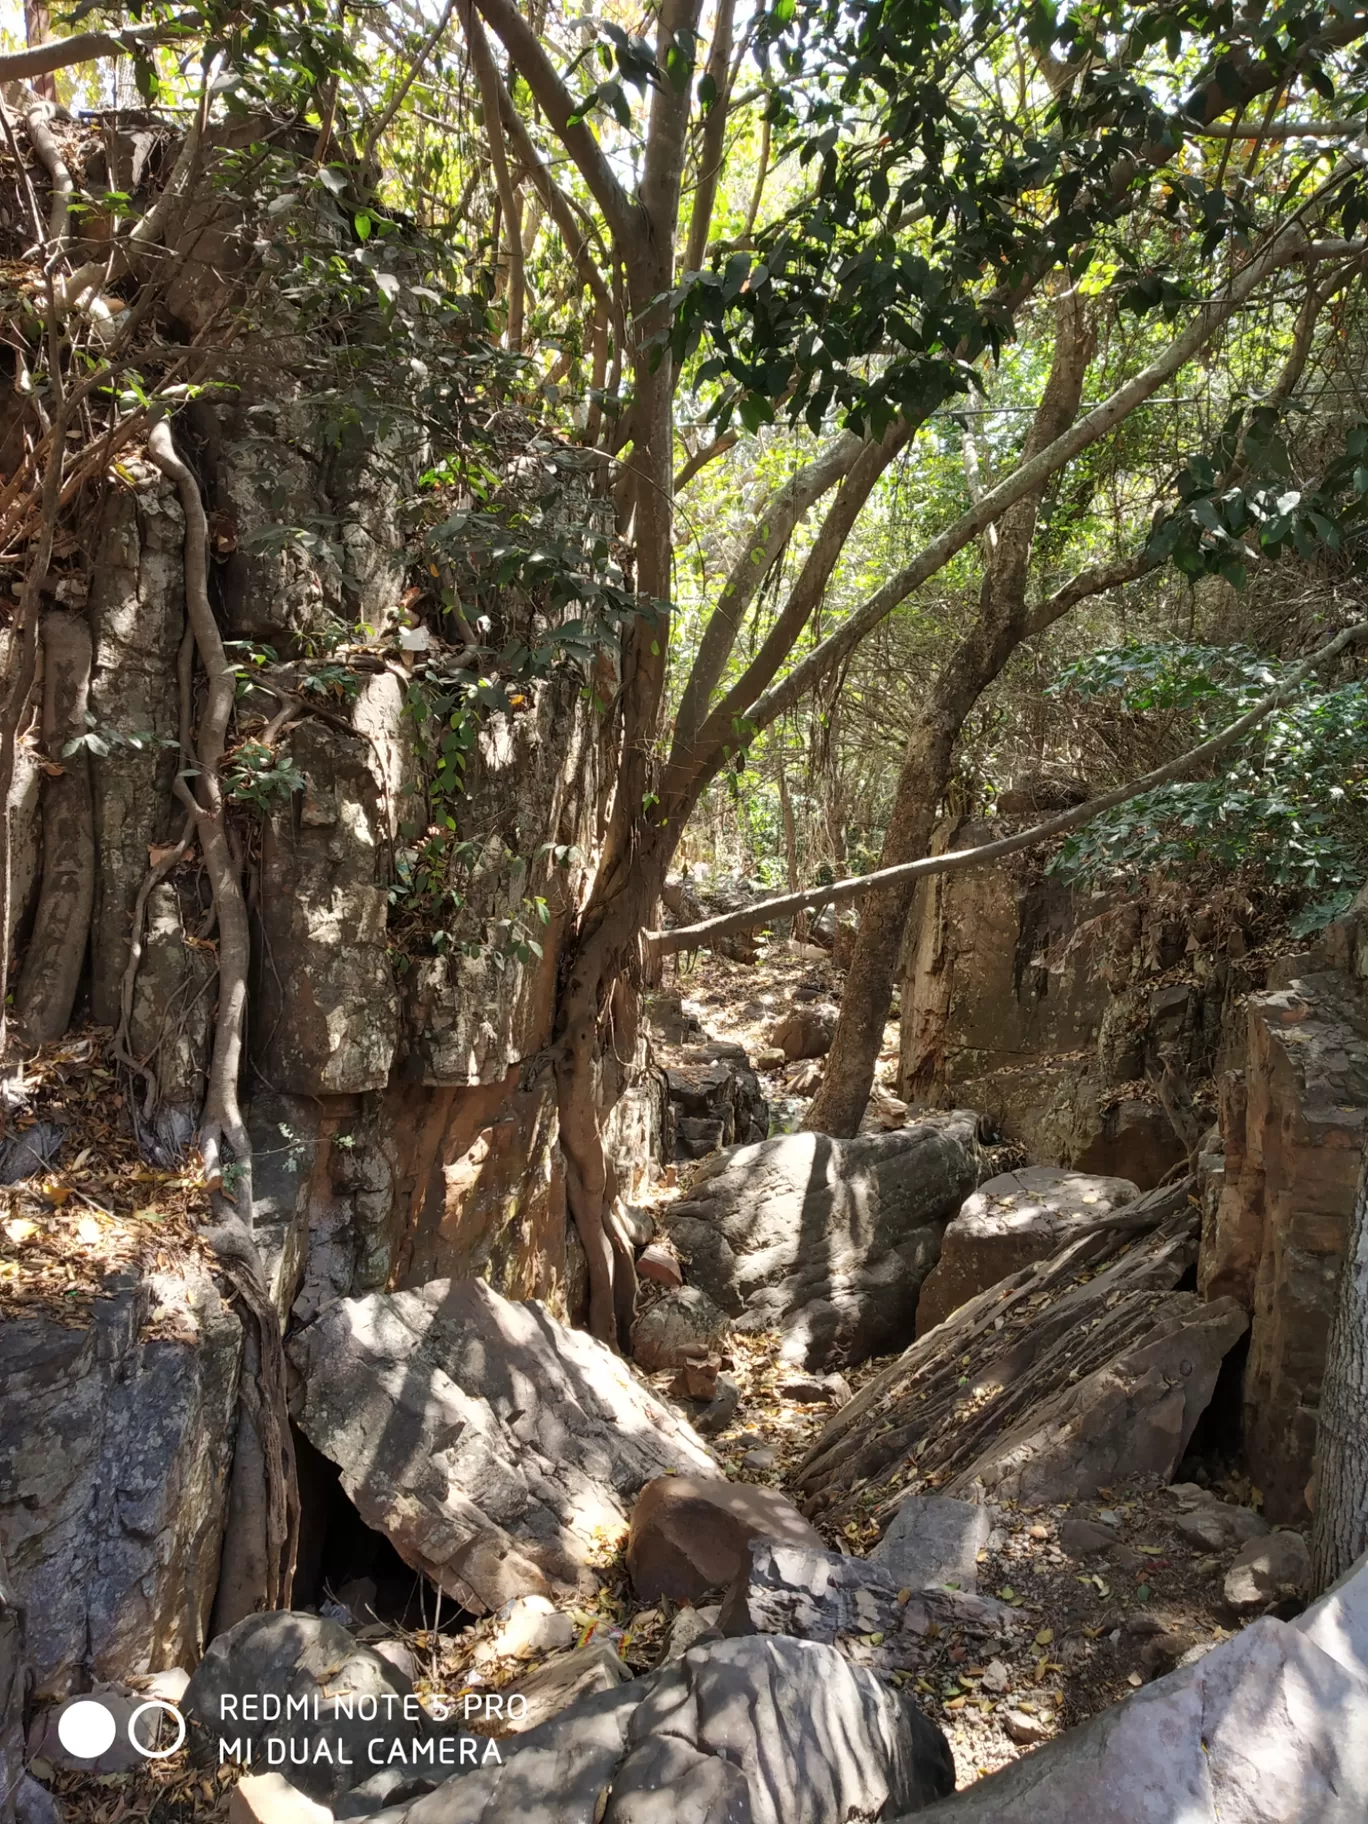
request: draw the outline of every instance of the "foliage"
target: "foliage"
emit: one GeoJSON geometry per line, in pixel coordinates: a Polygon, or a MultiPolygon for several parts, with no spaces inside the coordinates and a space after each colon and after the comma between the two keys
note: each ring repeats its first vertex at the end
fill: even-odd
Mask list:
{"type": "MultiPolygon", "coordinates": [[[[1052,867],[1063,873],[1093,881],[1130,877],[1137,871],[1191,868],[1254,869],[1273,884],[1315,895],[1310,922],[1336,916],[1368,868],[1368,683],[1357,680],[1304,691],[1267,719],[1233,757],[1224,757],[1218,776],[1166,785],[1131,800],[1066,837],[1052,867]]],[[[1160,641],[1095,653],[1066,670],[1054,688],[1084,700],[1109,699],[1123,717],[1177,712],[1184,745],[1215,732],[1275,687],[1287,667],[1240,646],[1223,648],[1160,641]]]]}
{"type": "Polygon", "coordinates": [[[307,781],[288,753],[279,751],[258,741],[247,740],[241,743],[226,759],[221,771],[228,798],[265,816],[276,809],[294,793],[305,788],[307,781]]]}

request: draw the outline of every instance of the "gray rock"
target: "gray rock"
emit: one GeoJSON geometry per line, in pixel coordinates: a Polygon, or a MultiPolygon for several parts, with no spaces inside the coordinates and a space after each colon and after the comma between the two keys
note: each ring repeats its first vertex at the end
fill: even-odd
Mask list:
{"type": "Polygon", "coordinates": [[[506,1301],[481,1281],[435,1281],[415,1290],[336,1301],[292,1341],[290,1354],[300,1373],[297,1420],[312,1443],[341,1468],[341,1485],[369,1525],[386,1533],[406,1561],[471,1610],[498,1608],[512,1596],[595,1588],[596,1529],[624,1521],[642,1484],[669,1471],[711,1474],[716,1465],[694,1432],[637,1380],[623,1361],[584,1332],[560,1325],[538,1303],[506,1301]]]}
{"type": "Polygon", "coordinates": [[[760,1143],[768,1137],[769,1109],[759,1080],[740,1047],[734,1047],[722,1058],[707,1058],[666,1071],[670,1100],[676,1114],[676,1159],[694,1160],[719,1147],[760,1143]]]}
{"type": "Polygon", "coordinates": [[[69,1327],[37,1315],[0,1321],[0,1523],[12,1599],[26,1611],[25,1651],[39,1700],[61,1697],[73,1688],[197,1660],[204,1646],[218,1574],[234,1435],[242,1328],[204,1268],[191,1259],[172,1272],[125,1277],[96,1302],[87,1327],[69,1327]],[[146,1334],[153,1313],[162,1316],[161,1334],[146,1334]]]}
{"type": "Polygon", "coordinates": [[[1180,1515],[1174,1521],[1174,1530],[1189,1543],[1211,1552],[1219,1552],[1265,1535],[1270,1531],[1269,1523],[1253,1510],[1233,1504],[1211,1499],[1180,1515]]]}
{"type": "Polygon", "coordinates": [[[1265,1536],[1252,1538],[1238,1551],[1224,1580],[1224,1598],[1236,1611],[1250,1611],[1278,1600],[1305,1595],[1310,1583],[1310,1559],[1305,1540],[1296,1532],[1271,1532],[1265,1536]]]}
{"type": "Polygon", "coordinates": [[[26,1675],[24,1649],[24,1614],[7,1572],[2,1541],[0,1539],[0,1824],[13,1824],[16,1791],[22,1778],[25,1753],[23,1716],[26,1693],[26,1675]]]}
{"type": "Polygon", "coordinates": [[[269,1766],[273,1742],[285,1744],[283,1762],[275,1765],[308,1797],[327,1805],[376,1769],[369,1745],[379,1740],[378,1762],[383,1766],[392,1743],[408,1744],[427,1735],[431,1727],[407,1677],[336,1623],[303,1612],[273,1611],[250,1616],[212,1642],[191,1679],[181,1706],[187,1725],[187,1749],[199,1765],[218,1766],[221,1739],[242,1739],[238,1760],[247,1758],[246,1741],[251,1740],[250,1765],[261,1769],[269,1766]],[[275,1694],[281,1711],[279,1719],[257,1720],[250,1712],[264,1694],[275,1694]],[[372,1706],[359,1700],[374,1700],[370,1721],[360,1712],[372,1706]],[[284,1714],[289,1699],[296,1700],[293,1714],[284,1714]]]}
{"type": "Polygon", "coordinates": [[[807,1546],[757,1538],[750,1544],[743,1567],[723,1602],[718,1624],[725,1635],[782,1634],[833,1644],[845,1637],[879,1635],[883,1638],[869,1648],[869,1663],[879,1671],[901,1670],[919,1664],[924,1640],[933,1629],[944,1635],[956,1629],[980,1638],[1022,1625],[1012,1607],[992,1599],[948,1589],[928,1588],[906,1595],[906,1588],[881,1564],[807,1546]]]}
{"type": "Polygon", "coordinates": [[[1140,1192],[1131,1180],[1037,1166],[1025,1167],[987,1179],[965,1202],[946,1228],[939,1260],[923,1285],[917,1311],[917,1335],[924,1334],[970,1298],[1023,1267],[1049,1256],[1070,1238],[1071,1233],[1135,1200],[1140,1192]]]}
{"type": "Polygon", "coordinates": [[[693,1421],[695,1430],[707,1436],[713,1436],[725,1430],[731,1423],[740,1403],[741,1393],[739,1384],[733,1377],[723,1374],[718,1376],[716,1393],[713,1399],[698,1412],[693,1421]]]}
{"type": "Polygon", "coordinates": [[[1071,1518],[1061,1524],[1059,1535],[1061,1548],[1071,1557],[1082,1558],[1109,1551],[1116,1545],[1115,1529],[1085,1519],[1071,1518]]]}
{"type": "Polygon", "coordinates": [[[460,1773],[409,1808],[403,1824],[687,1824],[848,1824],[916,1809],[953,1788],[953,1767],[944,1737],[913,1705],[828,1647],[787,1639],[747,1639],[700,1647],[643,1679],[583,1701],[520,1740],[504,1766],[460,1773]]]}
{"type": "Polygon", "coordinates": [[[678,1659],[695,1645],[723,1638],[717,1624],[721,1605],[712,1604],[699,1607],[686,1607],[681,1609],[670,1624],[660,1662],[666,1664],[678,1659]]]}
{"type": "Polygon", "coordinates": [[[919,1824],[1037,1824],[1042,1817],[1102,1824],[1326,1824],[1361,1824],[1368,1783],[1368,1682],[1321,1650],[1308,1635],[1266,1616],[1188,1666],[1174,1671],[998,1773],[918,1816],[919,1824]]]}
{"type": "Polygon", "coordinates": [[[1368,1682],[1368,1552],[1365,1552],[1339,1580],[1293,1622],[1293,1627],[1348,1671],[1368,1682]]]}
{"type": "Polygon", "coordinates": [[[13,1815],[17,1824],[63,1824],[63,1811],[57,1799],[47,1788],[27,1773],[20,1773],[17,1786],[13,1791],[13,1815]]]}
{"type": "Polygon", "coordinates": [[[638,1318],[632,1330],[632,1354],[638,1364],[650,1372],[678,1368],[689,1355],[708,1350],[724,1336],[730,1327],[729,1319],[707,1294],[695,1286],[684,1286],[661,1297],[638,1318]]]}
{"type": "Polygon", "coordinates": [[[1034,1503],[1076,1500],[1143,1474],[1170,1477],[1211,1397],[1223,1357],[1248,1327],[1248,1316],[1233,1298],[1203,1303],[1191,1294],[1169,1294],[1167,1311],[1137,1345],[1060,1392],[990,1444],[971,1466],[951,1483],[947,1492],[1034,1503]]]}
{"type": "Polygon", "coordinates": [[[1049,1739],[1052,1732],[1043,1717],[1017,1709],[1009,1709],[1003,1715],[1003,1726],[1006,1733],[1013,1742],[1023,1746],[1033,1746],[1049,1739]]]}
{"type": "Polygon", "coordinates": [[[929,1116],[894,1132],[841,1140],[804,1132],[733,1150],[703,1164],[687,1197],[661,1213],[662,1224],[688,1263],[688,1277],[746,1330],[782,1330],[784,1361],[819,1369],[838,1357],[855,1362],[876,1351],[903,1346],[911,1333],[919,1287],[937,1257],[944,1224],[977,1180],[977,1117],[960,1111],[929,1116]]]}
{"type": "Polygon", "coordinates": [[[834,1372],[822,1375],[792,1375],[781,1381],[777,1390],[781,1397],[803,1404],[827,1405],[838,1409],[848,1403],[853,1397],[851,1386],[841,1374],[834,1372]]]}
{"type": "Polygon", "coordinates": [[[344,1820],[370,1817],[383,1810],[403,1805],[435,1789],[435,1780],[411,1773],[396,1766],[375,1772],[343,1795],[332,1809],[334,1818],[341,1824],[344,1820]]]}
{"type": "Polygon", "coordinates": [[[524,1698],[526,1707],[522,1716],[508,1725],[519,1734],[539,1726],[585,1696],[614,1688],[632,1678],[630,1670],[611,1645],[591,1642],[583,1647],[562,1655],[503,1689],[505,1697],[516,1695],[524,1698]]]}
{"type": "Polygon", "coordinates": [[[902,1502],[884,1534],[869,1555],[871,1561],[881,1564],[902,1586],[916,1589],[949,1584],[970,1594],[977,1589],[977,1554],[986,1546],[992,1523],[989,1510],[973,1503],[939,1495],[910,1495],[902,1502]]]}

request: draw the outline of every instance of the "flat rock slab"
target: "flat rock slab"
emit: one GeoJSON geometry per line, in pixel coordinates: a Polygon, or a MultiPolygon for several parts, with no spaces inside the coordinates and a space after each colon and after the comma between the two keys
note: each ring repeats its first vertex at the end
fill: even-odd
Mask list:
{"type": "Polygon", "coordinates": [[[1313,1636],[1266,1616],[1212,1650],[1008,1767],[920,1815],[943,1824],[1039,1824],[1040,1819],[1086,1820],[1088,1824],[1323,1824],[1361,1824],[1368,1787],[1368,1681],[1316,1645],[1313,1636]]]}
{"type": "Polygon", "coordinates": [[[968,1198],[946,1228],[939,1260],[922,1287],[916,1319],[918,1337],[936,1325],[970,1298],[1023,1267],[1050,1256],[1075,1231],[1137,1199],[1140,1189],[1130,1180],[1038,1166],[1026,1167],[988,1179],[968,1198]]]}
{"type": "Polygon", "coordinates": [[[295,1417],[312,1443],[341,1468],[341,1485],[368,1525],[386,1534],[405,1561],[471,1610],[495,1609],[513,1596],[593,1589],[598,1581],[589,1565],[605,1537],[623,1532],[632,1503],[644,1483],[669,1472],[715,1475],[715,1462],[697,1435],[634,1377],[624,1362],[586,1333],[558,1324],[539,1303],[506,1301],[481,1281],[435,1281],[419,1289],[335,1301],[289,1345],[300,1378],[295,1417]]]}
{"type": "Polygon", "coordinates": [[[408,1824],[686,1824],[844,1824],[914,1812],[953,1789],[953,1766],[943,1735],[911,1703],[828,1647],[789,1639],[751,1638],[696,1647],[675,1664],[583,1701],[521,1738],[503,1765],[459,1774],[394,1817],[408,1824]]]}
{"type": "Polygon", "coordinates": [[[908,1590],[883,1565],[833,1552],[757,1539],[749,1546],[746,1563],[723,1603],[718,1625],[725,1635],[780,1634],[837,1645],[879,1672],[906,1670],[922,1663],[922,1644],[929,1635],[957,1630],[980,1638],[1021,1627],[1023,1621],[1007,1603],[948,1589],[908,1590]]]}
{"type": "Polygon", "coordinates": [[[978,1179],[977,1115],[956,1110],[926,1117],[893,1132],[840,1140],[805,1132],[722,1153],[701,1167],[686,1198],[662,1213],[661,1222],[687,1264],[687,1277],[746,1330],[781,1330],[783,1359],[811,1370],[903,1346],[912,1334],[918,1291],[938,1257],[944,1227],[978,1179]]]}
{"type": "Polygon", "coordinates": [[[610,1644],[591,1643],[560,1656],[503,1688],[505,1697],[516,1695],[524,1700],[523,1714],[507,1725],[514,1733],[524,1733],[536,1728],[584,1697],[615,1688],[631,1679],[631,1671],[610,1644]]]}
{"type": "Polygon", "coordinates": [[[871,1561],[880,1564],[903,1586],[916,1589],[949,1584],[969,1594],[977,1589],[977,1556],[986,1545],[993,1523],[988,1509],[974,1503],[937,1495],[911,1495],[902,1502],[882,1538],[869,1554],[871,1561]]]}
{"type": "Polygon", "coordinates": [[[824,1541],[784,1496],[775,1489],[723,1479],[676,1476],[659,1478],[644,1489],[633,1513],[627,1555],[628,1568],[637,1594],[648,1602],[664,1595],[675,1601],[697,1602],[708,1591],[727,1588],[741,1572],[750,1540],[758,1538],[776,1539],[821,1550],[824,1541]]]}

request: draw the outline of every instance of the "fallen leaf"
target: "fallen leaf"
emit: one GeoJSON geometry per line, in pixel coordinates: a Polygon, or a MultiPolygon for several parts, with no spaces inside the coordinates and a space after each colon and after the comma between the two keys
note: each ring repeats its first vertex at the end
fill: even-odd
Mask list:
{"type": "Polygon", "coordinates": [[[1052,1643],[1054,1636],[1054,1631],[1049,1628],[1043,1628],[1035,1635],[1035,1644],[1039,1646],[1047,1646],[1052,1643]]]}

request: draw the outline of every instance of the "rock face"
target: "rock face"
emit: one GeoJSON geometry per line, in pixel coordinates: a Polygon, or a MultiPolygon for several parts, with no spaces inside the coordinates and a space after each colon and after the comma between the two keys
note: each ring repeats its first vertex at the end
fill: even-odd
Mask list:
{"type": "Polygon", "coordinates": [[[834,1521],[907,1493],[929,1492],[925,1477],[938,1492],[978,1500],[1060,1501],[1090,1496],[1106,1485],[1145,1473],[1170,1478],[1213,1389],[1223,1355],[1248,1327],[1244,1310],[1232,1298],[1205,1304],[1193,1293],[1175,1289],[1195,1265],[1200,1219],[1190,1180],[1149,1194],[1049,1257],[998,1282],[915,1342],[829,1421],[797,1472],[806,1511],[834,1521]]]}
{"type": "Polygon", "coordinates": [[[65,1327],[45,1317],[9,1318],[0,1325],[0,1541],[13,1598],[26,1612],[26,1651],[39,1697],[58,1697],[89,1682],[195,1662],[203,1648],[217,1579],[234,1436],[242,1330],[208,1273],[191,1262],[180,1271],[135,1279],[97,1301],[89,1327],[65,1327]]]}
{"type": "Polygon", "coordinates": [[[782,1638],[751,1638],[700,1646],[649,1676],[580,1702],[540,1728],[522,1736],[505,1765],[458,1774],[403,1812],[404,1824],[624,1824],[844,1824],[914,1812],[953,1788],[953,1766],[943,1736],[910,1703],[826,1646],[782,1638]]]}
{"type": "Polygon", "coordinates": [[[661,1221],[687,1263],[687,1275],[745,1330],[779,1328],[785,1333],[783,1356],[812,1369],[836,1360],[854,1361],[904,1340],[911,1332],[918,1289],[937,1256],[945,1223],[977,1180],[976,1116],[959,1111],[926,1119],[891,1133],[841,1140],[804,1132],[721,1155],[703,1164],[687,1197],[663,1212],[661,1221]]]}
{"type": "Polygon", "coordinates": [[[674,1116],[676,1159],[695,1160],[723,1147],[760,1143],[768,1137],[769,1110],[759,1081],[741,1046],[716,1043],[697,1048],[707,1054],[697,1062],[686,1061],[670,1066],[665,1075],[674,1116]]]}
{"type": "MultiPolygon", "coordinates": [[[[1368,1677],[1342,1620],[1319,1607],[1292,1627],[1266,1616],[1187,1667],[1177,1670],[924,1815],[939,1824],[1032,1824],[1041,1817],[1096,1820],[1101,1824],[1149,1824],[1181,1819],[1184,1824],[1266,1824],[1315,1819],[1317,1824],[1358,1824],[1368,1786],[1368,1677]]],[[[1342,1611],[1360,1602],[1342,1589],[1337,1599],[1342,1611]]],[[[1361,1566],[1356,1581],[1368,1582],[1361,1566]]]]}
{"type": "Polygon", "coordinates": [[[1131,1202],[1140,1194],[1130,1180],[1070,1172],[1048,1167],[1023,1167],[985,1181],[966,1201],[945,1230],[939,1261],[924,1283],[917,1309],[917,1334],[924,1333],[975,1294],[1022,1267],[1053,1253],[1071,1232],[1131,1202]]]}
{"type": "Polygon", "coordinates": [[[1368,1015],[1352,977],[1327,969],[1298,976],[1286,987],[1249,998],[1244,1081],[1223,1084],[1224,1171],[1214,1221],[1208,1228],[1199,1265],[1199,1286],[1208,1296],[1233,1295],[1252,1313],[1245,1386],[1245,1453],[1252,1477],[1265,1492],[1265,1511],[1274,1522],[1306,1521],[1305,1493],[1313,1465],[1319,1393],[1338,1271],[1347,1242],[1368,1116],[1368,1015]]]}
{"type": "MultiPolygon", "coordinates": [[[[1241,934],[1174,896],[1086,894],[1041,871],[1039,861],[1025,855],[998,868],[937,876],[920,887],[911,917],[902,990],[902,1043],[898,1095],[910,1103],[974,1106],[1039,1159],[1060,1161],[1074,1170],[1120,1176],[1149,1189],[1185,1158],[1185,1148],[1154,1092],[1133,1090],[1161,1056],[1173,1056],[1194,1085],[1223,1067],[1222,1048],[1240,994],[1263,985],[1262,973],[1244,961],[1241,934]],[[1177,963],[1186,963],[1184,982],[1164,979],[1177,963]]],[[[942,828],[936,843],[956,849],[1008,833],[1022,824],[1002,814],[991,823],[942,828]]]]}
{"type": "Polygon", "coordinates": [[[677,1602],[697,1602],[710,1591],[728,1587],[741,1571],[749,1543],[758,1537],[821,1550],[822,1539],[778,1490],[716,1478],[670,1476],[650,1483],[642,1492],[633,1512],[627,1555],[628,1568],[637,1594],[647,1602],[664,1595],[677,1602]]]}
{"type": "Polygon", "coordinates": [[[26,1678],[24,1651],[24,1620],[23,1611],[7,1571],[2,1543],[0,1543],[0,1824],[14,1824],[15,1798],[23,1774],[25,1741],[23,1723],[26,1678]]]}
{"type": "Polygon", "coordinates": [[[506,1301],[481,1282],[437,1282],[412,1291],[336,1301],[291,1342],[290,1356],[300,1373],[297,1419],[311,1443],[342,1468],[341,1484],[368,1524],[388,1535],[404,1560],[472,1610],[498,1607],[511,1596],[594,1587],[595,1534],[621,1532],[633,1497],[646,1482],[669,1471],[708,1475],[713,1461],[695,1434],[635,1380],[622,1361],[587,1335],[558,1324],[539,1304],[506,1301]]]}
{"type": "Polygon", "coordinates": [[[949,1497],[930,1495],[911,1495],[903,1500],[884,1534],[870,1554],[871,1561],[880,1564],[903,1587],[917,1589],[948,1584],[969,1594],[977,1589],[977,1553],[986,1546],[993,1522],[988,1508],[949,1497]]]}
{"type": "Polygon", "coordinates": [[[375,1770],[368,1747],[371,1740],[408,1741],[427,1732],[427,1722],[407,1677],[338,1624],[307,1613],[272,1611],[247,1617],[211,1643],[181,1699],[190,1754],[200,1765],[218,1766],[221,1738],[244,1742],[236,1758],[261,1768],[275,1757],[269,1743],[284,1744],[283,1767],[292,1783],[313,1799],[328,1803],[375,1770]],[[261,1695],[274,1694],[279,1698],[279,1717],[261,1720],[261,1695]]]}

